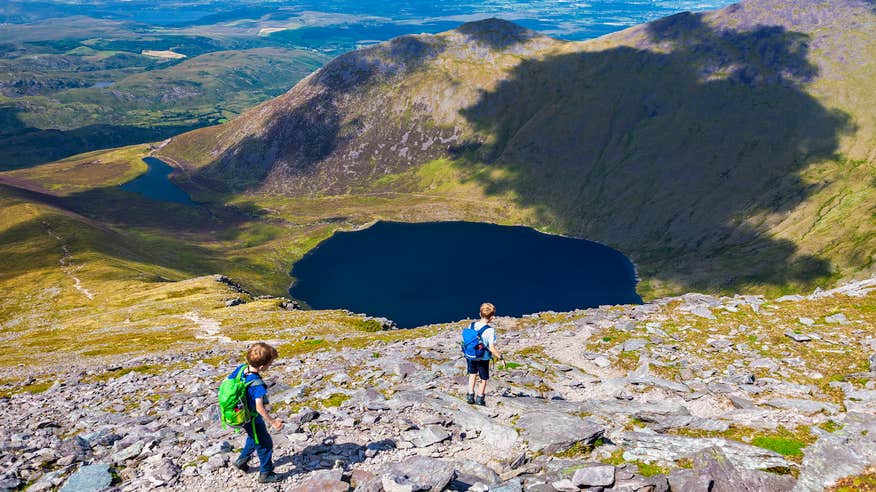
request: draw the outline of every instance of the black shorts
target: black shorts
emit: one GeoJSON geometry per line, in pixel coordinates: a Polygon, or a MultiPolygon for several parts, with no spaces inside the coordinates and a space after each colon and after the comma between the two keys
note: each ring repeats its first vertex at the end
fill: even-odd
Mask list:
{"type": "Polygon", "coordinates": [[[489,360],[478,360],[466,359],[467,363],[467,370],[468,374],[478,374],[480,379],[485,381],[489,380],[489,360]]]}

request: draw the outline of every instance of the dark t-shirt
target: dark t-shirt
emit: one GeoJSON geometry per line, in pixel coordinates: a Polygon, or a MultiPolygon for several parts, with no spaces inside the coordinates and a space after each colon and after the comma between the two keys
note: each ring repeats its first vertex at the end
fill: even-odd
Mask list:
{"type": "MultiPolygon", "coordinates": [[[[268,404],[267,388],[264,383],[260,385],[251,384],[247,387],[246,400],[249,409],[251,409],[255,414],[256,408],[255,400],[261,398],[264,404],[268,404]]],[[[244,381],[248,383],[260,380],[261,379],[258,373],[249,372],[245,374],[244,381]]],[[[247,365],[242,365],[229,375],[229,379],[237,378],[239,370],[247,371],[247,365]]],[[[260,416],[256,414],[256,418],[261,418],[260,416]]]]}

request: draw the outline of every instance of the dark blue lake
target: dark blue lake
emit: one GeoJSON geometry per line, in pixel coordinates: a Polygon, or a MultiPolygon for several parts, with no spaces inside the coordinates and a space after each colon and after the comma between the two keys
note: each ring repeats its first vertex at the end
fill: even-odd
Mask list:
{"type": "Polygon", "coordinates": [[[174,168],[155,157],[147,157],[142,159],[148,166],[147,172],[128,182],[120,185],[123,190],[136,193],[154,200],[173,202],[189,205],[195,205],[188,194],[171,181],[169,177],[174,168]]]}
{"type": "Polygon", "coordinates": [[[306,255],[293,266],[292,275],[296,278],[289,295],[316,309],[344,308],[356,312],[388,317],[404,328],[475,317],[482,301],[495,303],[498,315],[515,316],[549,310],[563,311],[609,304],[642,303],[635,290],[636,278],[634,265],[621,253],[611,248],[589,241],[540,233],[530,228],[466,222],[409,223],[379,222],[367,229],[353,232],[338,232],[306,255]]]}

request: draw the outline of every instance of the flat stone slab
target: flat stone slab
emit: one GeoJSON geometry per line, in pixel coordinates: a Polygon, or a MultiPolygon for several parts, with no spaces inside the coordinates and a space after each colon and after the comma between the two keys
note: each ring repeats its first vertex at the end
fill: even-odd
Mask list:
{"type": "Polygon", "coordinates": [[[455,469],[452,463],[443,460],[421,456],[414,456],[402,462],[390,464],[382,475],[381,481],[385,490],[405,490],[438,492],[444,489],[454,476],[455,469]]]}
{"type": "Polygon", "coordinates": [[[775,452],[758,447],[722,438],[694,438],[662,434],[655,434],[639,432],[623,432],[617,437],[616,444],[625,449],[624,459],[628,461],[639,460],[648,462],[655,461],[667,461],[672,462],[683,458],[687,458],[708,448],[713,447],[719,448],[735,466],[750,469],[764,469],[786,467],[793,466],[790,462],[775,452]]]}
{"type": "Polygon", "coordinates": [[[839,407],[834,404],[819,401],[802,399],[773,399],[766,402],[765,404],[772,407],[782,409],[794,410],[807,415],[811,415],[823,412],[833,415],[839,412],[839,407]]]}
{"type": "Polygon", "coordinates": [[[439,425],[430,425],[423,429],[406,431],[401,434],[403,438],[411,442],[417,447],[427,447],[446,440],[450,438],[450,434],[439,425]]]}
{"type": "Polygon", "coordinates": [[[528,442],[531,451],[543,451],[548,454],[556,454],[567,450],[577,443],[591,444],[604,434],[604,428],[597,423],[559,412],[543,411],[545,412],[531,412],[519,417],[515,425],[521,430],[521,437],[528,442]]]}
{"type": "Polygon", "coordinates": [[[615,482],[615,467],[612,465],[591,465],[576,470],[571,480],[573,484],[580,488],[587,487],[611,487],[615,482]]]}
{"type": "Polygon", "coordinates": [[[102,490],[110,485],[112,481],[112,477],[110,473],[108,464],[95,464],[83,466],[69,478],[65,484],[60,489],[61,492],[96,492],[102,490]]]}
{"type": "Polygon", "coordinates": [[[350,484],[339,480],[317,479],[310,479],[291,489],[291,492],[347,492],[350,488],[350,484]]]}
{"type": "Polygon", "coordinates": [[[785,335],[786,336],[797,342],[807,342],[812,340],[812,338],[808,335],[791,332],[786,332],[785,335]]]}

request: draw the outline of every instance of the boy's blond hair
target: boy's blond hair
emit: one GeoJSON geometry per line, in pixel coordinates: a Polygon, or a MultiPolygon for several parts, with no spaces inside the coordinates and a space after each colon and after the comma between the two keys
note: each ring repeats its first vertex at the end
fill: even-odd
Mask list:
{"type": "Polygon", "coordinates": [[[277,350],[272,346],[263,342],[258,342],[249,347],[246,356],[246,360],[249,365],[256,368],[265,366],[271,364],[278,356],[277,350]]]}
{"type": "Polygon", "coordinates": [[[481,305],[480,310],[480,316],[485,319],[489,319],[493,317],[496,311],[495,307],[492,303],[486,302],[481,305]]]}

